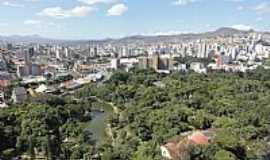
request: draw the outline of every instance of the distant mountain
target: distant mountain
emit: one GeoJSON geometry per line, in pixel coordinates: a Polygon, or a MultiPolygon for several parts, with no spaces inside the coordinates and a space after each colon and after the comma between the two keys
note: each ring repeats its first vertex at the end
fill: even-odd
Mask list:
{"type": "Polygon", "coordinates": [[[250,31],[244,31],[232,28],[224,27],[222,28],[220,28],[213,32],[213,34],[218,35],[228,35],[237,34],[249,32],[250,31]]]}
{"type": "Polygon", "coordinates": [[[59,43],[67,41],[65,40],[61,40],[46,38],[42,37],[38,35],[28,35],[24,36],[18,35],[13,35],[11,36],[0,36],[0,41],[4,42],[17,43],[59,43]]]}
{"type": "MultiPolygon", "coordinates": [[[[238,30],[233,28],[223,27],[224,28],[220,28],[215,31],[202,33],[189,33],[174,35],[149,36],[138,35],[116,39],[93,40],[62,40],[46,38],[42,37],[38,35],[22,36],[17,35],[9,36],[0,36],[0,41],[10,42],[15,43],[51,43],[78,44],[89,44],[87,43],[96,44],[110,43],[117,44],[139,43],[145,43],[166,42],[176,42],[195,39],[199,39],[215,37],[220,36],[231,36],[237,34],[244,34],[252,32],[257,32],[253,30],[246,31],[238,30]]],[[[265,32],[264,34],[270,34],[265,32]]]]}
{"type": "Polygon", "coordinates": [[[209,38],[220,36],[226,37],[231,36],[237,34],[246,34],[251,32],[255,32],[254,30],[246,31],[238,30],[233,28],[223,27],[225,28],[220,28],[215,31],[202,33],[189,33],[173,35],[169,35],[153,36],[143,36],[141,35],[126,37],[119,39],[111,41],[111,42],[118,43],[125,43],[138,42],[138,43],[143,41],[144,43],[163,42],[176,42],[190,40],[198,39],[209,38]]]}

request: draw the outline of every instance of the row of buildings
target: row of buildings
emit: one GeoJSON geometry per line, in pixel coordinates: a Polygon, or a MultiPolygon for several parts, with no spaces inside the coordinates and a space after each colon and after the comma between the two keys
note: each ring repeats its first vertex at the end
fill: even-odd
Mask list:
{"type": "MultiPolygon", "coordinates": [[[[0,43],[0,88],[3,90],[9,87],[14,80],[25,86],[34,83],[40,85],[45,83],[50,84],[46,86],[50,93],[51,84],[60,86],[67,86],[66,88],[74,88],[69,86],[80,86],[84,82],[95,81],[99,76],[108,78],[114,70],[121,69],[128,71],[135,66],[144,69],[151,68],[160,73],[169,73],[172,71],[185,71],[192,70],[199,73],[207,74],[208,70],[221,70],[231,72],[245,72],[249,70],[253,70],[262,65],[264,60],[270,58],[270,39],[262,35],[255,32],[241,34],[234,34],[230,36],[201,37],[177,41],[156,41],[148,42],[143,39],[132,41],[126,43],[110,41],[100,43],[96,42],[86,43],[64,44],[18,43],[17,44],[5,43],[0,43]],[[180,62],[176,59],[188,57],[193,60],[190,62],[180,62]]],[[[263,67],[269,68],[267,65],[263,67]]],[[[40,86],[36,86],[35,90],[40,86]]]]}

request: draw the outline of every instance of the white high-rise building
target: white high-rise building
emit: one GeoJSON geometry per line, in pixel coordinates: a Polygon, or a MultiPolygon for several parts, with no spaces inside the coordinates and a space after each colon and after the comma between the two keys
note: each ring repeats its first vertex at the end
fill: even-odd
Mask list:
{"type": "Polygon", "coordinates": [[[64,53],[65,53],[65,57],[68,58],[69,56],[69,52],[68,48],[65,48],[64,53]]]}
{"type": "Polygon", "coordinates": [[[56,49],[55,54],[56,54],[56,58],[59,59],[61,59],[60,53],[59,49],[56,49]]]}
{"type": "Polygon", "coordinates": [[[121,56],[123,57],[127,57],[128,55],[128,47],[124,46],[121,48],[121,56]]]}
{"type": "Polygon", "coordinates": [[[111,59],[111,68],[114,69],[118,69],[120,65],[120,59],[118,58],[115,58],[111,59]]]}

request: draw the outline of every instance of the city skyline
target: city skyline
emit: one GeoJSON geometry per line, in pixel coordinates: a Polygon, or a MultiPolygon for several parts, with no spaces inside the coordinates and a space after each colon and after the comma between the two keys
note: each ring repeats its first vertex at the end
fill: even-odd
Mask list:
{"type": "Polygon", "coordinates": [[[147,1],[139,0],[135,1],[127,0],[61,0],[54,1],[50,0],[0,0],[0,8],[2,13],[0,16],[0,31],[1,35],[30,35],[37,34],[44,37],[59,39],[92,39],[117,38],[134,35],[168,35],[195,32],[202,32],[214,30],[221,27],[230,27],[244,30],[253,29],[267,31],[270,29],[266,19],[270,18],[270,3],[265,0],[256,0],[252,1],[244,0],[221,0],[217,1],[211,0],[151,0],[147,1]]]}
{"type": "Polygon", "coordinates": [[[266,160],[270,158],[270,31],[268,20],[270,16],[270,0],[0,0],[0,63],[0,160],[35,159],[51,160],[55,159],[64,160],[184,160],[198,159],[203,160],[266,160]]]}

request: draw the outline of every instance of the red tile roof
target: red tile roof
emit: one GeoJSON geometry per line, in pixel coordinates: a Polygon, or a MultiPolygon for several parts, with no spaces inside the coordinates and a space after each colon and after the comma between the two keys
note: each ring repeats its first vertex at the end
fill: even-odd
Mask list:
{"type": "Polygon", "coordinates": [[[179,159],[178,157],[182,155],[185,152],[189,145],[205,145],[209,144],[211,139],[212,139],[216,132],[216,130],[214,129],[211,129],[207,130],[198,131],[190,132],[186,132],[188,133],[184,136],[178,136],[170,139],[162,146],[166,147],[170,154],[173,159],[179,159]]]}
{"type": "Polygon", "coordinates": [[[197,144],[198,145],[204,145],[208,144],[209,140],[209,138],[205,135],[200,132],[197,132],[193,133],[190,137],[189,135],[189,140],[193,143],[197,144]]]}

